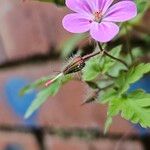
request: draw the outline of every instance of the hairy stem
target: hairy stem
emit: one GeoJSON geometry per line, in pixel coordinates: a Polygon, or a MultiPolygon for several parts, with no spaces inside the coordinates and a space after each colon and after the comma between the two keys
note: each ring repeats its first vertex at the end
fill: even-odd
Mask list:
{"type": "Polygon", "coordinates": [[[101,54],[102,56],[103,52],[104,51],[100,51],[93,53],[83,56],[83,58],[85,61],[92,57],[97,56],[95,55],[101,54]]]}
{"type": "Polygon", "coordinates": [[[130,33],[129,32],[127,22],[125,25],[126,37],[126,41],[127,49],[130,55],[131,59],[132,63],[134,59],[134,56],[133,56],[130,44],[130,33]]]}
{"type": "Polygon", "coordinates": [[[98,45],[101,51],[107,56],[123,64],[124,65],[128,68],[129,68],[129,67],[126,62],[120,59],[115,57],[110,54],[105,50],[104,50],[99,42],[98,41],[98,45]]]}

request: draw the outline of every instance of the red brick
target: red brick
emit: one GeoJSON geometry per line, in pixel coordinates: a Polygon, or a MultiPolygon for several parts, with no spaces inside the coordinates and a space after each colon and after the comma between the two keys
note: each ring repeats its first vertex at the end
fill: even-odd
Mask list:
{"type": "Polygon", "coordinates": [[[5,62],[7,59],[5,52],[4,46],[2,40],[1,36],[0,38],[0,64],[5,62]]]}
{"type": "MultiPolygon", "coordinates": [[[[47,54],[52,48],[56,49],[60,49],[62,43],[72,35],[63,29],[61,21],[64,15],[70,11],[65,7],[58,7],[51,3],[47,3],[39,2],[31,0],[24,2],[20,0],[0,0],[0,23],[1,21],[0,28],[0,52],[1,54],[0,59],[0,63],[6,62],[8,60],[20,59],[25,58],[38,54],[47,54]]],[[[136,29],[144,31],[147,33],[149,32],[149,25],[150,23],[148,18],[149,16],[149,10],[143,20],[141,25],[136,28],[136,29]]],[[[137,33],[132,36],[138,35],[137,33]]]]}
{"type": "MultiPolygon", "coordinates": [[[[71,81],[71,82],[63,86],[59,92],[55,97],[50,97],[48,101],[39,109],[38,122],[40,126],[51,126],[65,128],[69,127],[92,128],[98,128],[102,130],[104,125],[106,114],[106,107],[102,105],[96,104],[91,104],[83,106],[80,105],[84,99],[86,94],[86,87],[83,83],[76,81],[71,81]]],[[[4,116],[0,118],[0,123],[11,124],[21,124],[21,121],[16,117],[14,112],[8,106],[8,105],[5,100],[4,90],[4,86],[7,80],[15,76],[20,77],[24,77],[27,79],[35,80],[45,75],[54,74],[53,70],[55,70],[59,71],[62,63],[60,62],[53,61],[42,64],[29,65],[25,65],[18,67],[14,67],[10,69],[5,69],[0,71],[0,93],[2,99],[4,99],[0,101],[1,102],[0,109],[3,111],[0,111],[0,116],[4,116]]],[[[132,134],[135,131],[129,122],[124,120],[119,117],[117,117],[114,121],[110,131],[116,133],[123,133],[131,131],[132,134]]]]}
{"type": "Polygon", "coordinates": [[[16,144],[20,146],[25,150],[40,150],[38,146],[38,144],[34,136],[28,133],[28,134],[13,132],[8,132],[0,131],[0,148],[3,150],[5,150],[6,146],[10,144],[16,144]]]}
{"type": "Polygon", "coordinates": [[[55,137],[47,136],[46,141],[46,146],[47,150],[81,150],[115,150],[144,150],[140,142],[138,141],[122,141],[122,142],[118,140],[104,139],[90,140],[86,140],[78,138],[72,137],[74,138],[65,139],[57,137],[55,137]]]}
{"type": "Polygon", "coordinates": [[[69,33],[63,29],[61,22],[62,18],[66,13],[66,8],[62,7],[58,7],[55,5],[51,3],[44,3],[35,1],[23,2],[19,0],[1,0],[0,3],[0,35],[2,39],[1,42],[3,43],[5,52],[9,60],[19,59],[38,54],[47,54],[51,48],[52,47],[56,48],[57,49],[61,43],[63,41],[67,38],[71,36],[69,33]]]}

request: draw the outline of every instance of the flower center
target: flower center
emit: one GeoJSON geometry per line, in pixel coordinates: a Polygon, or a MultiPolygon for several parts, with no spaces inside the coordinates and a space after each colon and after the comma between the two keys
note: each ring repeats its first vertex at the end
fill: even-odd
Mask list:
{"type": "Polygon", "coordinates": [[[96,11],[94,14],[94,21],[95,21],[99,23],[100,23],[102,18],[102,12],[100,11],[96,11]]]}

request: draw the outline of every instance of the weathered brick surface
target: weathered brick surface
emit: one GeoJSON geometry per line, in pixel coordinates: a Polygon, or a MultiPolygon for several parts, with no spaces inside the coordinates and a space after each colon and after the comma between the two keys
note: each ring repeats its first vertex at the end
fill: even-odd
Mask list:
{"type": "Polygon", "coordinates": [[[40,150],[39,147],[39,146],[34,136],[33,135],[28,133],[29,134],[24,133],[12,132],[8,132],[0,131],[0,149],[3,150],[8,150],[5,148],[8,148],[8,145],[14,146],[15,144],[15,146],[18,145],[21,149],[26,150],[40,150]]]}
{"type": "MultiPolygon", "coordinates": [[[[19,0],[1,0],[0,3],[0,23],[1,21],[0,28],[0,44],[2,43],[4,47],[4,49],[3,50],[9,60],[19,59],[38,54],[47,54],[51,49],[53,46],[56,50],[57,49],[63,41],[67,39],[71,35],[66,31],[64,30],[61,24],[62,17],[66,14],[67,9],[63,7],[58,7],[55,5],[51,3],[44,3],[35,1],[23,2],[19,0]]],[[[1,50],[1,45],[0,48],[1,50]]]]}
{"type": "Polygon", "coordinates": [[[47,136],[46,141],[46,150],[80,150],[144,150],[140,142],[136,141],[129,141],[123,140],[123,141],[108,139],[104,139],[90,140],[86,140],[78,138],[63,139],[58,137],[55,137],[47,136]]]}
{"type": "Polygon", "coordinates": [[[1,36],[0,35],[0,64],[6,61],[7,59],[5,52],[4,46],[2,40],[1,36]]]}
{"type": "MultiPolygon", "coordinates": [[[[95,127],[103,130],[106,114],[106,109],[103,105],[95,104],[91,104],[83,106],[80,105],[84,99],[87,92],[87,88],[83,83],[76,81],[72,81],[65,85],[61,89],[58,94],[54,97],[50,97],[48,101],[39,109],[38,120],[38,124],[42,126],[52,126],[64,128],[71,127],[90,128],[95,127]]],[[[35,80],[45,75],[54,74],[53,70],[60,71],[61,62],[52,61],[45,63],[41,64],[29,65],[23,65],[23,66],[6,69],[0,71],[0,94],[1,98],[0,105],[0,109],[3,111],[0,111],[0,124],[4,123],[7,124],[22,124],[20,120],[24,118],[17,118],[13,110],[7,103],[5,94],[4,89],[6,82],[10,79],[14,77],[20,77],[31,80],[35,80]]],[[[119,117],[115,118],[110,131],[116,133],[123,133],[131,131],[131,134],[134,130],[130,123],[124,120],[119,117]]]]}
{"type": "MultiPolygon", "coordinates": [[[[51,48],[57,49],[60,47],[61,43],[72,35],[63,29],[61,22],[62,18],[68,11],[65,7],[56,7],[56,5],[52,4],[29,1],[23,2],[20,0],[1,0],[0,3],[0,64],[11,60],[11,61],[29,57],[30,56],[38,54],[46,54],[53,49],[51,48]]],[[[87,128],[96,128],[103,130],[106,114],[106,106],[102,106],[98,104],[91,104],[83,106],[80,105],[88,93],[87,88],[83,83],[76,81],[72,81],[61,88],[60,92],[55,97],[51,97],[39,110],[36,125],[43,127],[58,127],[67,129],[72,128],[81,128],[81,130],[87,128]]],[[[62,64],[60,61],[50,61],[50,62],[38,64],[29,64],[0,70],[0,125],[14,126],[23,125],[23,118],[16,115],[12,107],[8,103],[6,99],[5,90],[4,90],[6,82],[14,77],[19,77],[31,80],[33,81],[45,75],[54,74],[54,71],[59,71],[62,64]]],[[[46,133],[44,144],[45,144],[46,150],[119,150],[144,150],[140,142],[139,141],[107,139],[107,138],[88,140],[78,137],[73,137],[64,139],[60,136],[51,136],[46,133]]],[[[25,150],[39,150],[39,146],[33,134],[27,133],[23,133],[14,131],[10,132],[1,131],[0,132],[0,149],[5,150],[8,144],[12,145],[17,144],[25,150]]],[[[129,135],[136,132],[130,123],[117,116],[114,120],[109,133],[119,134],[120,133],[129,135]]],[[[137,28],[142,31],[149,32],[149,18],[148,20],[149,12],[145,16],[142,25],[137,28]]]]}
{"type": "MultiPolygon", "coordinates": [[[[25,58],[38,54],[46,54],[54,48],[53,50],[60,49],[60,45],[67,39],[72,35],[63,29],[62,24],[62,19],[65,14],[69,11],[66,7],[58,7],[51,3],[44,3],[32,0],[22,2],[22,0],[1,0],[0,3],[0,50],[1,54],[0,59],[0,64],[9,60],[13,60],[25,58]]],[[[141,25],[136,28],[137,29],[145,32],[149,32],[149,19],[146,19],[150,16],[148,11],[143,20],[141,25]]]]}

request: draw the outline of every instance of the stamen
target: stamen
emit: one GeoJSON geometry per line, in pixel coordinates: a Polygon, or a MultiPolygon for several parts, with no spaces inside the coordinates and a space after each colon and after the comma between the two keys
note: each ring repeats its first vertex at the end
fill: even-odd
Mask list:
{"type": "Polygon", "coordinates": [[[95,21],[99,23],[100,23],[102,18],[102,12],[100,11],[96,11],[94,14],[94,21],[95,21]]]}

